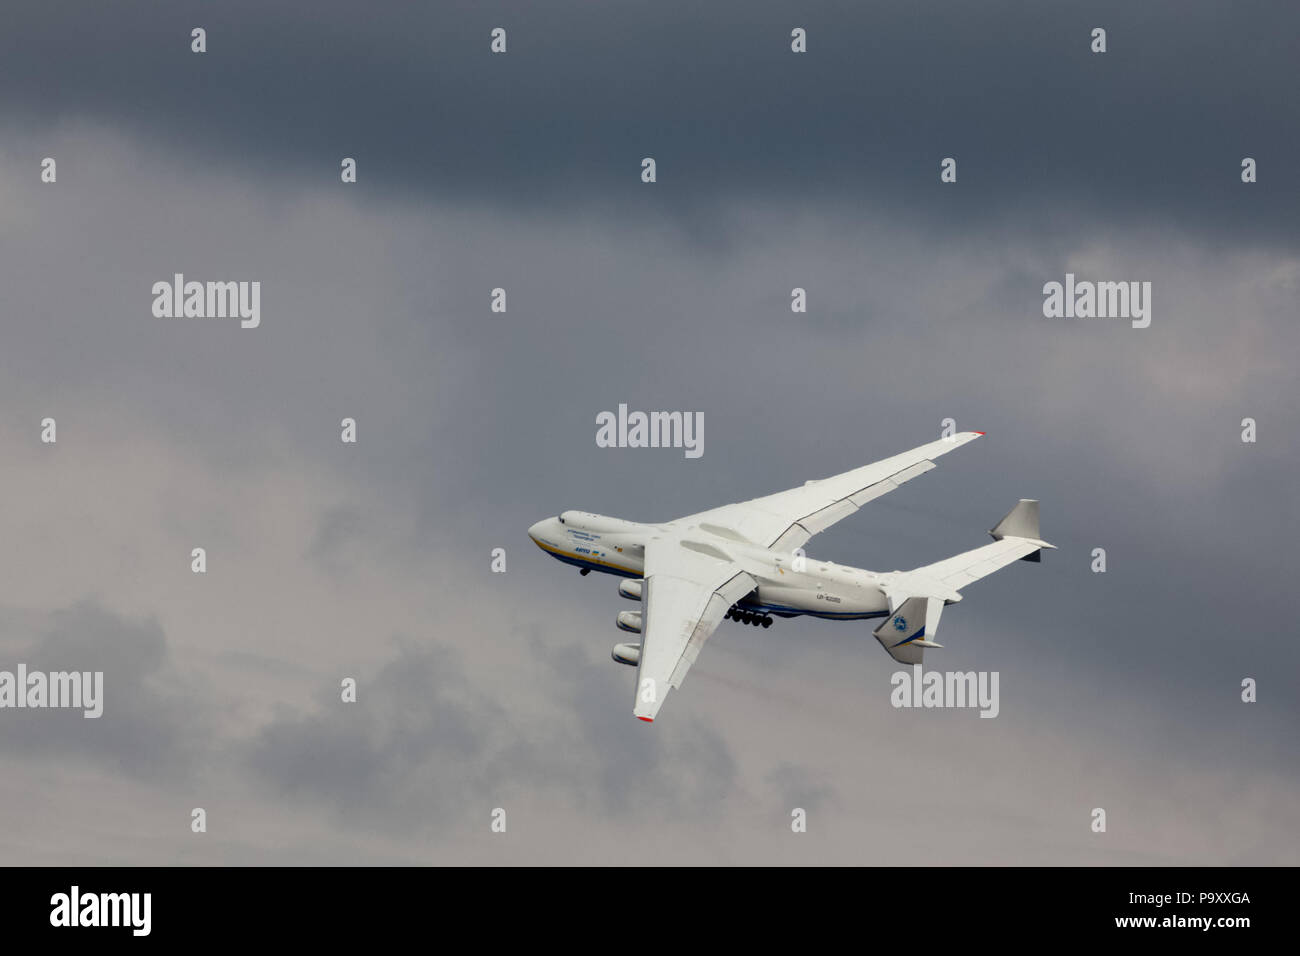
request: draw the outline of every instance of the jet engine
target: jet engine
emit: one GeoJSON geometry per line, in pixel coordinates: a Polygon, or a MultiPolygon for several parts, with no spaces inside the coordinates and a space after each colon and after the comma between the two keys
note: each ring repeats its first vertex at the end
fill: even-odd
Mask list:
{"type": "Polygon", "coordinates": [[[641,644],[625,643],[619,643],[614,646],[611,655],[613,660],[619,663],[634,666],[639,664],[641,649],[641,644]]]}
{"type": "Polygon", "coordinates": [[[638,634],[642,632],[642,616],[640,612],[627,611],[623,611],[618,613],[616,620],[617,626],[622,630],[638,634]]]}
{"type": "Polygon", "coordinates": [[[638,601],[642,600],[643,588],[644,583],[642,579],[622,579],[618,586],[618,592],[621,596],[630,600],[638,601]]]}

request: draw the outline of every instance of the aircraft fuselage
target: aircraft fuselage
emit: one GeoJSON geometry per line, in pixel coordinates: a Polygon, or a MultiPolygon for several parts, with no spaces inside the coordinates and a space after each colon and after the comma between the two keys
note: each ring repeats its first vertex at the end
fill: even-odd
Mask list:
{"type": "MultiPolygon", "coordinates": [[[[890,614],[889,601],[881,586],[881,575],[867,570],[838,565],[793,552],[783,552],[722,536],[696,526],[689,533],[704,546],[721,550],[756,579],[758,587],[736,605],[744,610],[783,617],[804,615],[840,620],[878,618],[890,614]]],[[[676,528],[673,524],[661,525],[645,524],[582,512],[569,511],[531,526],[528,533],[538,547],[560,561],[590,571],[637,579],[644,577],[644,544],[654,535],[676,528]]]]}

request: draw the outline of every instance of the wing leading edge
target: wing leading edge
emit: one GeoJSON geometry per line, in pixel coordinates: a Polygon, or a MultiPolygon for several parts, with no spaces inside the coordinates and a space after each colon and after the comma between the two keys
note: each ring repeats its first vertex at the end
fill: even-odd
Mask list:
{"type": "Polygon", "coordinates": [[[716,545],[693,541],[680,535],[654,537],[646,546],[643,640],[637,674],[634,716],[652,722],[670,689],[679,688],[703,645],[733,605],[756,587],[758,583],[716,545]]]}
{"type": "Polygon", "coordinates": [[[682,518],[718,532],[729,532],[747,541],[784,551],[800,547],[816,534],[855,512],[866,503],[895,489],[904,483],[934,468],[935,459],[982,436],[982,432],[971,431],[938,440],[891,457],[826,479],[809,481],[800,487],[682,518]]]}

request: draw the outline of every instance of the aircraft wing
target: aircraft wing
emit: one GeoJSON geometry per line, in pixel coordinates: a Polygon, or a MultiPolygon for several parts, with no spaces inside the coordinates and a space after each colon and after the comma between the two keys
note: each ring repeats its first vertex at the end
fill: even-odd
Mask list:
{"type": "Polygon", "coordinates": [[[790,550],[802,546],[814,535],[855,512],[864,504],[893,490],[903,483],[935,467],[935,459],[981,436],[982,432],[971,431],[935,441],[895,456],[826,479],[810,481],[800,487],[690,516],[679,521],[696,524],[724,537],[736,535],[748,541],[779,550],[790,550]]]}
{"type": "Polygon", "coordinates": [[[726,552],[712,543],[696,542],[677,534],[666,534],[651,539],[645,547],[645,589],[641,654],[638,666],[634,716],[652,722],[669,690],[679,687],[703,645],[733,605],[757,586],[755,579],[739,568],[726,552]]]}

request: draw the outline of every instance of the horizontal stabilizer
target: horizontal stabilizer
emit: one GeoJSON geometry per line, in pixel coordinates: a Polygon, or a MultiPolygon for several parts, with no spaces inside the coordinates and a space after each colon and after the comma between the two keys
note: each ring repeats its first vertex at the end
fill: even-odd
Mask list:
{"type": "MultiPolygon", "coordinates": [[[[1055,549],[1053,545],[1039,537],[1039,501],[1023,499],[989,532],[995,542],[897,576],[894,584],[906,594],[909,586],[921,591],[927,579],[957,591],[1019,560],[1041,561],[1041,549],[1055,549]]],[[[937,587],[928,587],[926,593],[938,593],[937,587]]]]}

